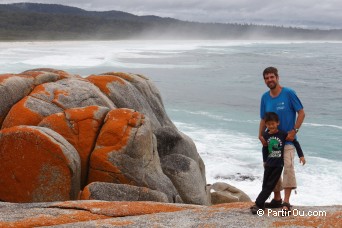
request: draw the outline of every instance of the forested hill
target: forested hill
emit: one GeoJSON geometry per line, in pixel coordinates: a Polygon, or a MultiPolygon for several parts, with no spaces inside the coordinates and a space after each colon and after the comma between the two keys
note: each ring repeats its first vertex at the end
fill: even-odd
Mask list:
{"type": "Polygon", "coordinates": [[[203,23],[183,21],[171,18],[165,18],[151,15],[147,16],[139,16],[120,11],[106,11],[102,12],[92,11],[87,11],[79,8],[53,4],[21,3],[13,4],[0,4],[0,40],[86,40],[133,39],[273,39],[284,40],[286,39],[297,40],[303,39],[308,40],[342,40],[342,30],[315,30],[274,26],[265,26],[249,24],[243,24],[203,23]]]}

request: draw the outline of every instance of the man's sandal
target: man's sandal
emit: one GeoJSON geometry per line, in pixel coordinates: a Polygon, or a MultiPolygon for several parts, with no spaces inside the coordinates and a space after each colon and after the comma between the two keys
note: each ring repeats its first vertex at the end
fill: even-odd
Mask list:
{"type": "Polygon", "coordinates": [[[292,206],[288,203],[287,202],[283,202],[282,206],[283,206],[282,211],[282,213],[283,211],[282,216],[289,216],[291,214],[291,210],[292,206]],[[287,208],[284,208],[285,207],[287,208]]]}
{"type": "Polygon", "coordinates": [[[279,208],[283,206],[282,204],[282,200],[281,199],[279,200],[272,199],[271,202],[267,203],[265,203],[265,208],[279,208]]]}

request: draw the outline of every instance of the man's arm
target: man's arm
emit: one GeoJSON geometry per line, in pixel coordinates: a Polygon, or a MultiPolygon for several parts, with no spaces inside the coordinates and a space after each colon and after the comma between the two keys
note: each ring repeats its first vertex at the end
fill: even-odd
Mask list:
{"type": "MultiPolygon", "coordinates": [[[[297,112],[298,114],[296,122],[294,127],[295,129],[299,129],[301,126],[304,120],[305,116],[305,114],[304,109],[302,109],[297,112]]],[[[288,141],[293,141],[295,137],[296,132],[295,131],[293,128],[292,130],[288,132],[288,135],[286,139],[288,141]]]]}
{"type": "Polygon", "coordinates": [[[259,130],[259,139],[263,145],[263,146],[267,146],[267,142],[265,140],[263,136],[263,134],[266,128],[265,122],[262,118],[260,121],[259,130]]]}

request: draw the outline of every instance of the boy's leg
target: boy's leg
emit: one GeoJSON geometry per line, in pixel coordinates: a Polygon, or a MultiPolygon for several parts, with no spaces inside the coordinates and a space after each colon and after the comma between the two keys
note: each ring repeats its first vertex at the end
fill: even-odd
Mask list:
{"type": "Polygon", "coordinates": [[[255,202],[258,207],[263,208],[264,208],[264,204],[267,199],[271,194],[279,179],[281,175],[283,167],[268,167],[266,166],[264,170],[264,176],[262,190],[258,196],[255,202]]]}
{"type": "Polygon", "coordinates": [[[272,200],[269,202],[265,203],[265,207],[268,208],[278,208],[282,207],[282,200],[280,191],[283,190],[282,183],[282,178],[280,177],[273,191],[274,192],[274,196],[272,200]]]}

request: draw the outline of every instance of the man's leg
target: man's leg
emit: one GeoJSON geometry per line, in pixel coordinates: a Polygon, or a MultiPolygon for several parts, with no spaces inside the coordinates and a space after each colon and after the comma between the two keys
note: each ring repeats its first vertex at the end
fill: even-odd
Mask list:
{"type": "Polygon", "coordinates": [[[282,200],[280,191],[276,191],[278,192],[274,192],[274,200],[278,201],[282,200]]]}
{"type": "Polygon", "coordinates": [[[285,202],[289,203],[292,190],[292,188],[284,188],[284,202],[285,202]]]}
{"type": "Polygon", "coordinates": [[[283,190],[282,183],[282,178],[280,177],[273,191],[274,191],[274,200],[279,201],[281,201],[282,200],[281,195],[281,191],[283,190]]]}
{"type": "Polygon", "coordinates": [[[294,163],[295,147],[292,145],[285,145],[284,158],[284,167],[283,180],[284,194],[284,202],[286,203],[290,203],[290,198],[292,189],[294,189],[297,187],[295,174],[294,167],[294,163]]]}

